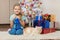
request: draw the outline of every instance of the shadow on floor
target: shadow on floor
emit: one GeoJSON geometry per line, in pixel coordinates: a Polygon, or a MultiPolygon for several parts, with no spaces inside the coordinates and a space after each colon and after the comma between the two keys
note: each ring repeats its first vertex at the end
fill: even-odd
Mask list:
{"type": "Polygon", "coordinates": [[[7,31],[10,27],[10,25],[8,24],[0,24],[0,31],[7,31]]]}

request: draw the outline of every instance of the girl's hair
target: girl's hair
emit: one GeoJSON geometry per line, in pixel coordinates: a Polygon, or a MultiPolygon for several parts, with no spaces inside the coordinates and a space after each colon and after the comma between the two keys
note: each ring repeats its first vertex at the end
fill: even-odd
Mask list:
{"type": "MultiPolygon", "coordinates": [[[[14,10],[15,6],[20,6],[20,10],[21,8],[21,7],[19,3],[16,3],[13,7],[14,10]]],[[[22,16],[21,12],[20,15],[22,16]]]]}
{"type": "Polygon", "coordinates": [[[19,3],[16,3],[13,7],[14,10],[15,6],[20,6],[20,10],[21,8],[21,7],[19,3]]]}

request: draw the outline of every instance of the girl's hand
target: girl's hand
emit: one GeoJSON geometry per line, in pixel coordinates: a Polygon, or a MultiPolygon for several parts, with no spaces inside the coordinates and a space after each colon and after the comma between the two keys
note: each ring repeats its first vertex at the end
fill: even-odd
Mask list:
{"type": "Polygon", "coordinates": [[[20,15],[19,16],[15,16],[20,20],[21,20],[22,16],[20,15]]]}
{"type": "Polygon", "coordinates": [[[21,24],[24,28],[25,26],[25,22],[21,20],[20,21],[21,24]]]}

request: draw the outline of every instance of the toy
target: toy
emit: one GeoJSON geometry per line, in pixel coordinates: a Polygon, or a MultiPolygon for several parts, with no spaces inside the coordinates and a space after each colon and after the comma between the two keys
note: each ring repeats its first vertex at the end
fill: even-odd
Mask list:
{"type": "Polygon", "coordinates": [[[31,35],[34,29],[33,27],[28,27],[24,29],[24,34],[28,34],[29,35],[30,33],[31,35]]]}
{"type": "Polygon", "coordinates": [[[55,15],[53,14],[51,14],[51,21],[54,22],[55,22],[55,15]]]}
{"type": "Polygon", "coordinates": [[[17,18],[15,18],[13,22],[14,24],[12,28],[9,32],[9,34],[14,35],[19,35],[23,34],[23,28],[21,24],[20,23],[19,19],[17,18]]]}
{"type": "Polygon", "coordinates": [[[42,27],[40,27],[36,26],[35,28],[32,27],[28,27],[24,29],[24,34],[30,35],[30,34],[34,35],[35,34],[40,34],[42,31],[42,27]]]}

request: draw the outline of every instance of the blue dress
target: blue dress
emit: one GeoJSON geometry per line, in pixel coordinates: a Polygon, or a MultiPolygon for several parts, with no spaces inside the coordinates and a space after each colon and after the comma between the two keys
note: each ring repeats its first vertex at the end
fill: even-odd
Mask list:
{"type": "Polygon", "coordinates": [[[21,24],[19,19],[17,18],[16,17],[13,21],[13,23],[14,23],[12,28],[9,32],[9,34],[14,35],[19,35],[23,34],[23,28],[21,24]]]}

